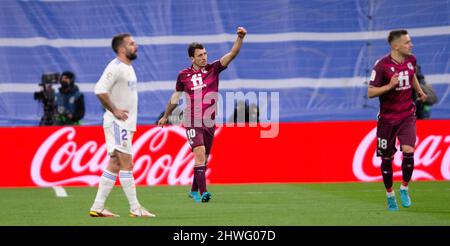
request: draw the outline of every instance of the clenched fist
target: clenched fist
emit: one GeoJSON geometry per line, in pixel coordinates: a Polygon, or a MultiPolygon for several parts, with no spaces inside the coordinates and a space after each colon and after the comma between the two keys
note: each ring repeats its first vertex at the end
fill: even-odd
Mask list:
{"type": "Polygon", "coordinates": [[[242,27],[238,27],[237,31],[237,35],[241,38],[244,38],[247,33],[247,30],[246,29],[242,27]]]}

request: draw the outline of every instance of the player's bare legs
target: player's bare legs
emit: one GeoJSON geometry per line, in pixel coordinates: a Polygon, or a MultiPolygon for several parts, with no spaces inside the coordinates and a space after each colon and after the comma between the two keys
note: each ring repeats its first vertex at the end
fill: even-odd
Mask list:
{"type": "Polygon", "coordinates": [[[130,207],[130,217],[156,217],[141,206],[137,198],[136,188],[132,170],[133,167],[132,162],[132,155],[115,150],[115,154],[116,154],[119,161],[120,165],[119,177],[122,188],[128,200],[130,207]]]}
{"type": "Polygon", "coordinates": [[[116,155],[114,153],[110,156],[110,160],[107,167],[104,171],[100,179],[97,194],[93,204],[90,210],[90,216],[95,217],[119,217],[119,216],[105,209],[105,203],[110,193],[114,186],[116,181],[117,175],[119,173],[120,167],[119,161],[116,155]]]}
{"type": "MultiPolygon", "coordinates": [[[[194,178],[197,183],[197,184],[200,194],[199,193],[200,198],[193,197],[196,202],[207,202],[211,199],[211,195],[208,191],[207,193],[206,182],[206,150],[204,145],[194,147],[193,151],[195,160],[194,171],[194,178]]],[[[191,191],[191,195],[194,196],[196,194],[191,191]]]]}
{"type": "Polygon", "coordinates": [[[403,154],[402,169],[402,184],[400,187],[400,191],[401,202],[403,207],[408,208],[411,206],[411,201],[408,190],[408,183],[410,182],[414,168],[414,147],[406,145],[402,145],[403,154]]]}
{"type": "Polygon", "coordinates": [[[120,164],[118,159],[116,155],[114,153],[111,157],[110,155],[110,160],[106,169],[107,170],[110,172],[117,174],[120,170],[120,164]]]}

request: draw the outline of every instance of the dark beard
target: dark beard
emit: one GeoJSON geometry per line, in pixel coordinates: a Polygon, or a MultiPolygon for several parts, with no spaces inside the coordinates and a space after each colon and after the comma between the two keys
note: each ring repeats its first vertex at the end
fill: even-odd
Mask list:
{"type": "Polygon", "coordinates": [[[131,61],[136,59],[137,58],[137,54],[135,53],[131,54],[130,52],[130,54],[126,54],[126,57],[131,61]]]}

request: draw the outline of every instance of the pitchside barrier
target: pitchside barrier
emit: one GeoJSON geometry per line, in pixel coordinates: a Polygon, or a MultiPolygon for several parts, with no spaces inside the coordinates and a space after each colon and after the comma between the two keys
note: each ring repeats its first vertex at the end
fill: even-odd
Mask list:
{"type": "MultiPolygon", "coordinates": [[[[268,130],[261,126],[232,127],[222,126],[217,129],[207,171],[207,182],[211,184],[282,183],[311,182],[344,182],[381,181],[380,160],[376,155],[376,121],[359,121],[355,122],[294,123],[280,123],[277,127],[276,134],[270,138],[261,138],[261,132],[268,130]]],[[[106,153],[102,126],[79,126],[77,127],[22,127],[0,128],[0,133],[4,140],[0,143],[2,155],[0,178],[0,187],[94,186],[98,184],[99,178],[109,159],[106,153]]],[[[189,185],[192,179],[194,160],[190,147],[187,142],[184,128],[176,126],[161,128],[154,126],[139,126],[133,142],[134,176],[137,184],[146,186],[161,185],[189,185]]],[[[417,140],[415,154],[415,169],[412,180],[450,180],[450,120],[429,120],[417,122],[417,140]]],[[[396,180],[401,179],[401,153],[398,151],[394,158],[394,175],[396,180]]]]}

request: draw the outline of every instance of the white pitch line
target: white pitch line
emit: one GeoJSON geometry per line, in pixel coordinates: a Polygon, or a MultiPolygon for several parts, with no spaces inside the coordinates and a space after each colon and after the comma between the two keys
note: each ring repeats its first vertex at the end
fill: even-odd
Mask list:
{"type": "Polygon", "coordinates": [[[52,187],[55,192],[56,196],[59,197],[67,197],[68,195],[66,191],[63,187],[59,186],[56,186],[52,187]]]}

